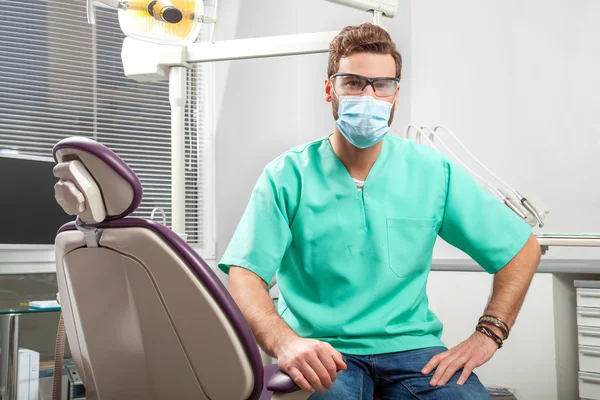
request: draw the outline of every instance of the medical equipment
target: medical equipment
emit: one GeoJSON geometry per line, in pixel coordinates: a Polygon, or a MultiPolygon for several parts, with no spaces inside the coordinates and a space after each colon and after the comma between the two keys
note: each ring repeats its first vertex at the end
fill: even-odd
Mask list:
{"type": "MultiPolygon", "coordinates": [[[[434,129],[434,134],[439,129],[447,131],[459,144],[468,154],[472,158],[482,167],[516,196],[522,206],[532,215],[536,218],[539,227],[542,228],[544,225],[541,218],[548,212],[538,210],[531,202],[520,193],[514,189],[490,170],[472,154],[460,140],[447,128],[443,126],[436,126],[434,129]]],[[[500,191],[504,196],[510,200],[510,198],[508,194],[500,189],[500,191]]]]}
{"type": "MultiPolygon", "coordinates": [[[[430,131],[430,136],[423,136],[434,148],[433,141],[434,137],[441,143],[457,162],[477,179],[493,195],[498,198],[514,212],[526,221],[532,226],[534,226],[537,220],[540,224],[540,228],[543,227],[543,223],[535,216],[527,213],[528,210],[524,209],[517,204],[507,195],[505,190],[496,188],[485,179],[478,175],[456,156],[456,154],[449,148],[435,131],[428,127],[422,127],[422,129],[430,131]]],[[[470,156],[474,158],[472,154],[452,132],[446,129],[452,136],[470,156]]],[[[488,171],[489,170],[476,159],[477,162],[488,171]]]]}
{"type": "MultiPolygon", "coordinates": [[[[169,80],[169,99],[171,107],[171,121],[172,205],[172,230],[179,234],[185,234],[185,183],[184,112],[186,100],[186,68],[195,63],[307,54],[324,53],[329,50],[329,44],[339,31],[220,41],[215,41],[215,26],[218,21],[218,2],[216,3],[214,17],[197,16],[196,22],[214,23],[211,42],[201,42],[189,43],[196,39],[190,36],[176,45],[178,39],[166,39],[159,44],[158,36],[128,33],[124,31],[128,36],[123,43],[122,58],[125,75],[141,82],[169,80]]],[[[335,0],[337,4],[372,12],[374,24],[380,24],[382,15],[391,18],[396,14],[398,0],[335,0]]],[[[88,14],[93,15],[94,3],[119,10],[120,15],[126,11],[118,0],[88,0],[88,14]]],[[[191,9],[179,7],[179,11],[184,15],[191,14],[191,9]]],[[[149,21],[156,19],[147,13],[142,18],[149,21]]],[[[163,21],[156,21],[160,24],[167,24],[163,21]]],[[[173,6],[180,4],[173,2],[173,6]]]]}
{"type": "MultiPolygon", "coordinates": [[[[87,172],[70,176],[61,173],[61,181],[73,183],[75,193],[84,196],[84,209],[92,208],[96,204],[107,210],[106,217],[98,223],[85,224],[85,211],[78,211],[76,221],[62,227],[56,238],[56,272],[65,328],[76,369],[85,385],[87,399],[149,398],[158,399],[233,399],[262,400],[307,399],[311,393],[301,392],[289,377],[278,370],[277,365],[263,366],[260,353],[254,337],[241,312],[209,265],[180,237],[162,224],[142,219],[128,217],[140,203],[142,191],[141,183],[133,171],[114,153],[103,145],[88,138],[72,137],[58,142],[53,151],[58,170],[70,171],[65,165],[74,164],[87,172]],[[102,195],[95,195],[96,191],[85,188],[96,187],[102,195]]],[[[62,203],[65,208],[79,210],[77,196],[72,196],[62,203]]],[[[55,386],[56,396],[61,393],[60,386],[55,386]]]]}
{"type": "Polygon", "coordinates": [[[199,36],[201,24],[214,20],[214,18],[208,18],[203,15],[204,9],[202,0],[87,0],[87,15],[89,23],[95,24],[94,4],[118,10],[119,23],[125,35],[141,40],[162,44],[183,45],[191,43],[199,36]]]}
{"type": "Polygon", "coordinates": [[[456,161],[461,166],[475,178],[485,188],[494,196],[500,200],[516,214],[525,220],[531,227],[537,224],[540,229],[545,225],[543,221],[549,210],[541,207],[525,197],[518,191],[513,188],[489,169],[477,158],[473,155],[453,132],[444,126],[437,126],[433,129],[426,126],[419,127],[413,124],[408,124],[403,134],[405,138],[414,140],[418,143],[422,143],[422,138],[432,147],[436,148],[433,140],[437,140],[456,161]],[[498,188],[480,175],[475,172],[455,154],[439,135],[438,130],[446,131],[466,152],[470,157],[495,179],[501,183],[504,187],[498,188]],[[412,130],[416,131],[416,137],[412,138],[411,133],[412,130]],[[513,195],[518,201],[513,201],[513,195]]]}

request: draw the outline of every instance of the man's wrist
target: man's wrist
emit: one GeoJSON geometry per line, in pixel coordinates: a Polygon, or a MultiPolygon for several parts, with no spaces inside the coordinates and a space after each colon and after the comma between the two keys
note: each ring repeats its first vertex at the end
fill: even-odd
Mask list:
{"type": "Polygon", "coordinates": [[[289,343],[298,337],[294,332],[290,332],[285,334],[280,335],[278,339],[276,341],[273,348],[273,353],[276,359],[277,358],[278,358],[282,351],[287,347],[289,347],[289,343]]]}
{"type": "Polygon", "coordinates": [[[476,332],[488,337],[491,341],[495,342],[499,350],[503,345],[503,341],[502,338],[495,333],[490,329],[482,324],[478,324],[476,328],[476,332]]]}
{"type": "Polygon", "coordinates": [[[498,344],[495,339],[484,333],[479,330],[475,330],[474,334],[483,337],[483,340],[487,343],[493,344],[495,347],[499,347],[498,344]]]}
{"type": "Polygon", "coordinates": [[[491,324],[483,322],[480,324],[483,325],[489,330],[490,330],[500,337],[503,338],[504,338],[504,332],[499,328],[492,324],[491,324]]]}

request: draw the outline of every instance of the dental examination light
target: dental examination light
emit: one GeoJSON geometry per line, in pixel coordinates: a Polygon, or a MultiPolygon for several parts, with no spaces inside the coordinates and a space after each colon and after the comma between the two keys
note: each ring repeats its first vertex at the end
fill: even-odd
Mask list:
{"type": "MultiPolygon", "coordinates": [[[[121,53],[125,75],[139,82],[169,81],[169,99],[171,107],[171,126],[172,230],[185,238],[185,116],[187,68],[196,63],[322,53],[328,53],[330,43],[339,32],[335,31],[218,41],[215,34],[219,11],[219,0],[204,1],[198,0],[87,0],[88,21],[93,24],[95,20],[94,11],[95,6],[117,10],[121,28],[126,36],[121,53]],[[210,42],[196,42],[203,23],[213,24],[210,42]],[[213,16],[204,16],[205,5],[214,2],[213,16]]],[[[330,2],[372,13],[372,24],[381,25],[381,17],[393,18],[397,13],[398,0],[326,0],[330,2]]],[[[211,142],[214,138],[210,134],[206,139],[211,142]]]]}
{"type": "Polygon", "coordinates": [[[501,201],[516,214],[527,222],[532,227],[536,225],[541,228],[544,226],[543,218],[550,212],[546,209],[541,209],[529,200],[486,167],[483,163],[472,154],[454,133],[444,126],[436,126],[434,129],[424,126],[420,128],[410,123],[406,128],[403,136],[408,139],[411,139],[411,129],[417,132],[414,139],[417,143],[421,143],[421,138],[425,140],[429,146],[438,149],[434,144],[434,137],[456,161],[462,167],[481,183],[484,188],[501,201]],[[470,157],[495,179],[502,184],[505,188],[497,188],[487,180],[480,175],[476,173],[459,158],[439,136],[437,130],[443,130],[450,134],[455,141],[465,150],[470,157]],[[510,193],[512,193],[520,202],[514,201],[510,193]]]}
{"type": "Polygon", "coordinates": [[[135,39],[161,44],[184,45],[191,43],[198,37],[203,22],[215,22],[213,18],[208,18],[203,16],[204,9],[202,0],[87,0],[87,16],[89,24],[95,24],[95,16],[94,5],[118,10],[119,23],[124,34],[135,39]]]}

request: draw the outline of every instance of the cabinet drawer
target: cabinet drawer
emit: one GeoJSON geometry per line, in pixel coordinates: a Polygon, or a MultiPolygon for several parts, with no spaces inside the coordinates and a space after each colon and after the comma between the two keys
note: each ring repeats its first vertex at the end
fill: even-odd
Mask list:
{"type": "Polygon", "coordinates": [[[583,346],[579,346],[579,370],[582,372],[587,372],[596,373],[600,374],[600,347],[583,346]]]}
{"type": "Polygon", "coordinates": [[[577,322],[578,326],[600,327],[600,308],[577,307],[577,322]]]}
{"type": "Polygon", "coordinates": [[[585,307],[600,308],[600,289],[590,288],[579,288],[576,290],[577,304],[578,307],[585,307]]]}
{"type": "Polygon", "coordinates": [[[578,329],[578,342],[579,346],[596,346],[600,348],[600,328],[595,327],[579,326],[578,329]]]}
{"type": "Polygon", "coordinates": [[[593,400],[600,400],[600,374],[597,374],[581,372],[579,374],[579,394],[580,398],[584,399],[593,400]]]}

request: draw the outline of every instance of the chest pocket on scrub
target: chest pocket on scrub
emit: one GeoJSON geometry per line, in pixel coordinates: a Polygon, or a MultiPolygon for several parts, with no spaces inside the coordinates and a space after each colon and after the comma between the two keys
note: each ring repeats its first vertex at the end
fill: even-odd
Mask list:
{"type": "Polygon", "coordinates": [[[434,229],[436,219],[387,218],[387,233],[388,247],[389,267],[398,278],[406,278],[417,275],[424,271],[431,260],[433,249],[437,235],[434,229]]]}

